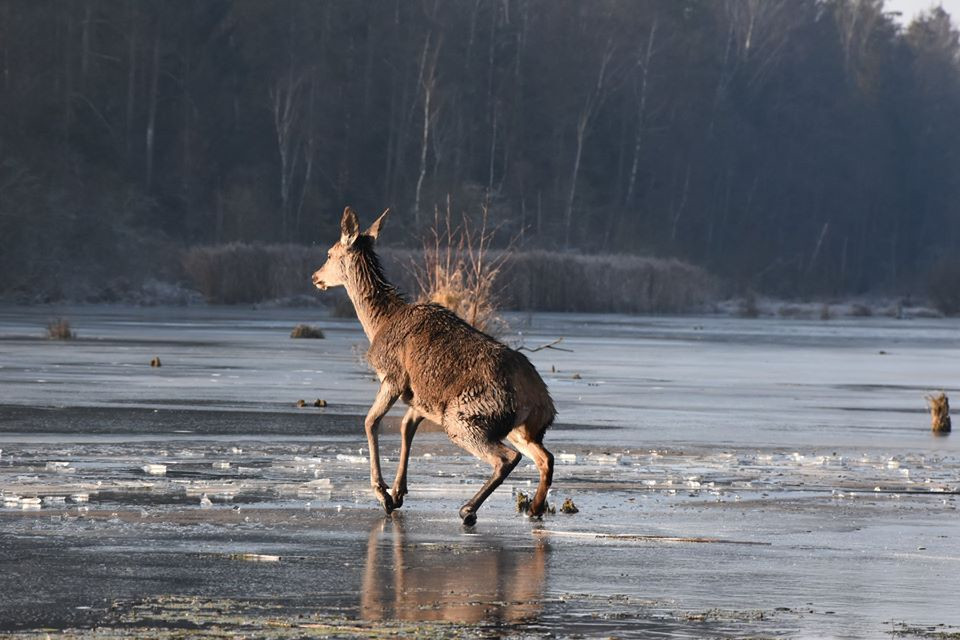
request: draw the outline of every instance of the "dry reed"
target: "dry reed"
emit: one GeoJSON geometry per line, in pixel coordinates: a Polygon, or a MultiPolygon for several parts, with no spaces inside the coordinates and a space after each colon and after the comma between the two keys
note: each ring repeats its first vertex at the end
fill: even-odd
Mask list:
{"type": "Polygon", "coordinates": [[[323,339],[325,336],[321,329],[305,324],[299,324],[294,327],[289,336],[294,339],[323,339]]]}
{"type": "Polygon", "coordinates": [[[951,430],[951,419],[949,415],[949,401],[946,393],[942,391],[938,393],[926,396],[931,415],[931,423],[932,431],[936,433],[949,433],[951,430]]]}
{"type": "Polygon", "coordinates": [[[496,232],[488,227],[487,208],[483,209],[480,229],[473,228],[465,215],[460,225],[453,225],[449,204],[442,218],[437,208],[433,225],[424,241],[422,262],[413,261],[412,271],[418,287],[418,303],[431,302],[445,307],[479,330],[495,334],[500,332],[505,325],[499,314],[499,296],[496,287],[498,277],[505,262],[510,257],[510,249],[491,255],[490,245],[496,232]]]}
{"type": "Polygon", "coordinates": [[[75,338],[76,334],[71,329],[69,321],[63,318],[59,318],[50,321],[46,328],[46,334],[49,339],[62,340],[70,340],[75,338]]]}

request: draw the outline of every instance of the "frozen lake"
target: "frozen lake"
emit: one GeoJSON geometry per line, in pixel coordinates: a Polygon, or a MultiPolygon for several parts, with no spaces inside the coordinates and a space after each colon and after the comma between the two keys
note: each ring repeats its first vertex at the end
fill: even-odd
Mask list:
{"type": "MultiPolygon", "coordinates": [[[[544,442],[558,457],[551,503],[573,498],[581,512],[531,521],[515,512],[512,491],[536,488],[536,469],[526,460],[485,504],[473,531],[461,528],[456,508],[484,481],[488,470],[424,424],[413,445],[408,498],[394,517],[383,516],[370,492],[362,419],[377,387],[361,358],[366,345],[358,323],[314,309],[47,307],[0,307],[0,633],[57,628],[95,637],[160,629],[262,636],[409,634],[625,637],[878,637],[900,632],[920,636],[960,631],[960,519],[960,440],[931,435],[923,395],[935,390],[960,395],[960,320],[871,318],[812,320],[542,314],[510,316],[509,344],[536,347],[563,337],[559,347],[528,354],[549,385],[561,415],[544,442]],[[48,319],[67,316],[79,338],[59,343],[42,338],[48,319]],[[325,340],[291,340],[288,332],[301,321],[322,327],[325,340]]],[[[381,440],[388,482],[396,463],[398,406],[381,440]]]]}

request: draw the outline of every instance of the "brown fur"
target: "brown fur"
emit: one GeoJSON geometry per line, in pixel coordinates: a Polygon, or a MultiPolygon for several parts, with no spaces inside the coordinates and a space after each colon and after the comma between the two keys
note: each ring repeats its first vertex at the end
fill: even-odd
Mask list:
{"type": "Polygon", "coordinates": [[[385,279],[373,247],[385,214],[365,234],[359,234],[355,215],[347,208],[342,223],[342,240],[330,250],[328,262],[312,276],[317,288],[340,285],[345,286],[371,344],[367,357],[381,381],[381,389],[365,423],[371,451],[371,484],[387,511],[400,506],[406,490],[406,471],[410,443],[420,421],[425,417],[442,426],[452,441],[492,465],[494,474],[477,494],[461,508],[461,516],[468,525],[474,523],[476,510],[517,464],[521,456],[500,442],[505,438],[536,463],[542,477],[530,512],[539,516],[545,508],[546,493],[552,481],[553,457],[542,445],[544,433],[554,419],[556,411],[543,380],[526,357],[467,324],[451,312],[435,304],[408,304],[385,279]],[[398,398],[410,406],[401,425],[402,442],[401,458],[392,496],[388,494],[380,472],[377,432],[380,420],[398,398]]]}

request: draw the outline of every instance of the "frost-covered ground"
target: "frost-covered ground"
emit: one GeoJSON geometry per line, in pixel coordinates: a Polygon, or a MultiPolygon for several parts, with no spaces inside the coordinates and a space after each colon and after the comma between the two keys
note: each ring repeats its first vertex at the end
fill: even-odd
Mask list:
{"type": "MultiPolygon", "coordinates": [[[[560,348],[529,353],[556,397],[561,416],[546,441],[557,457],[553,503],[572,497],[581,512],[532,522],[515,513],[512,491],[533,489],[537,473],[524,462],[484,506],[474,530],[461,529],[456,508],[483,482],[488,470],[452,446],[441,432],[422,428],[415,441],[408,498],[399,514],[385,519],[370,494],[362,418],[377,386],[359,358],[366,346],[356,321],[329,318],[317,311],[198,308],[0,308],[0,633],[42,634],[47,627],[97,637],[139,635],[360,636],[398,632],[414,635],[570,635],[634,637],[858,637],[955,632],[960,625],[960,529],[956,493],[960,487],[960,440],[931,436],[923,395],[936,389],[959,395],[960,325],[956,320],[868,318],[833,320],[694,318],[553,315],[511,316],[511,343],[535,347],[563,337],[560,348]],[[57,343],[41,337],[49,317],[68,316],[79,339],[57,343]],[[290,340],[289,330],[300,321],[322,326],[326,340],[290,340]]],[[[393,471],[398,443],[394,418],[383,437],[387,474],[393,471]]]]}

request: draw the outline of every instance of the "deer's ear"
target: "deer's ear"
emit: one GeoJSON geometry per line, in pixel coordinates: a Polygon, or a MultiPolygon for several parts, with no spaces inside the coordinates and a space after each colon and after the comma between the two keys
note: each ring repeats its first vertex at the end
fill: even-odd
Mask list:
{"type": "Polygon", "coordinates": [[[345,208],[341,221],[341,245],[350,246],[355,242],[359,235],[359,225],[357,217],[354,211],[349,206],[345,208]]]}
{"type": "Polygon", "coordinates": [[[377,239],[387,216],[390,211],[389,207],[376,219],[364,233],[372,238],[377,239]]]}

